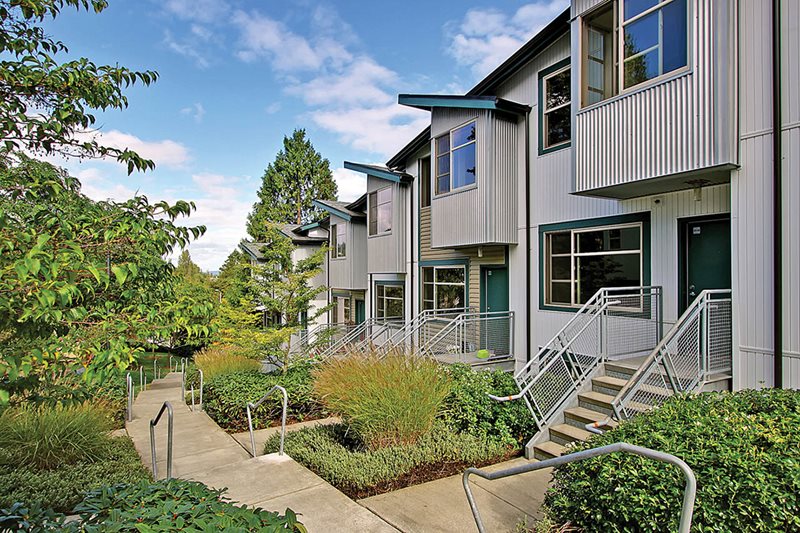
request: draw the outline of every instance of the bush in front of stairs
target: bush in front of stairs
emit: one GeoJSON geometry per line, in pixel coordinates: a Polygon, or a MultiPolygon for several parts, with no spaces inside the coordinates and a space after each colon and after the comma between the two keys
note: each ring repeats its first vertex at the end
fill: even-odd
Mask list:
{"type": "Polygon", "coordinates": [[[332,358],[320,365],[313,373],[314,391],[330,412],[340,416],[359,437],[366,447],[373,450],[389,446],[412,444],[430,431],[444,400],[450,394],[451,382],[449,376],[440,364],[432,360],[395,354],[380,357],[373,355],[360,356],[354,354],[344,358],[332,358]]]}
{"type": "Polygon", "coordinates": [[[258,508],[252,509],[223,501],[224,490],[211,489],[197,482],[172,479],[153,482],[143,481],[105,487],[89,492],[71,512],[79,518],[65,523],[65,516],[41,505],[15,504],[0,510],[0,529],[5,530],[82,532],[87,531],[155,532],[178,531],[241,531],[245,532],[282,531],[305,533],[305,528],[292,510],[286,509],[283,515],[258,508]]]}
{"type": "Polygon", "coordinates": [[[23,502],[27,506],[41,505],[62,512],[69,512],[83,498],[85,491],[111,484],[148,480],[152,477],[143,464],[130,439],[126,437],[117,437],[106,440],[100,453],[103,459],[95,461],[85,458],[72,463],[64,462],[48,469],[39,468],[31,465],[7,464],[0,466],[0,507],[8,508],[17,502],[23,502]]]}
{"type": "MultiPolygon", "coordinates": [[[[462,472],[467,466],[479,466],[500,461],[509,457],[509,449],[500,443],[467,433],[455,433],[439,419],[431,431],[422,436],[413,444],[406,444],[374,449],[368,449],[346,424],[320,425],[287,433],[285,440],[285,453],[327,481],[353,498],[361,498],[462,472]]],[[[275,434],[265,443],[265,453],[278,452],[280,435],[275,434]]]]}
{"type": "MultiPolygon", "coordinates": [[[[711,393],[674,397],[657,409],[640,415],[616,428],[577,446],[573,450],[592,448],[616,442],[625,442],[670,453],[684,460],[694,471],[698,484],[692,531],[739,531],[743,532],[800,531],[800,391],[778,390],[746,391],[732,393],[711,393]]],[[[569,522],[588,532],[627,531],[677,531],[684,484],[682,473],[673,466],[626,454],[616,454],[562,466],[555,471],[553,487],[545,498],[548,512],[557,523],[569,522]]]]}
{"type": "MultiPolygon", "coordinates": [[[[322,405],[312,393],[311,363],[297,362],[291,365],[285,373],[277,372],[266,374],[255,371],[248,371],[228,373],[206,381],[204,393],[204,409],[211,418],[226,431],[235,432],[247,431],[246,406],[247,402],[256,402],[275,385],[281,385],[286,389],[288,398],[287,418],[296,421],[308,420],[322,417],[325,413],[322,405]]],[[[255,429],[265,428],[280,423],[282,401],[280,393],[275,393],[253,412],[253,423],[255,429]]]]}
{"type": "Polygon", "coordinates": [[[524,401],[498,402],[489,398],[488,393],[500,396],[515,394],[519,391],[512,374],[501,370],[474,371],[469,365],[459,363],[446,366],[452,381],[451,392],[445,399],[441,415],[454,431],[464,432],[498,441],[508,446],[520,448],[536,433],[537,427],[524,401]]]}

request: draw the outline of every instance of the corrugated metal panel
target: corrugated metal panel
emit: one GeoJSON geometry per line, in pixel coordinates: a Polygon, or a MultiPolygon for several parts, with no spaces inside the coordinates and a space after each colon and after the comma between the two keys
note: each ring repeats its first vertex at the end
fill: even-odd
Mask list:
{"type": "Polygon", "coordinates": [[[392,227],[390,235],[369,236],[366,240],[368,256],[367,268],[369,273],[396,273],[405,272],[406,250],[408,231],[408,196],[411,192],[410,187],[368,176],[367,185],[368,193],[390,186],[392,190],[392,227]]]}
{"type": "Polygon", "coordinates": [[[588,10],[601,3],[606,0],[573,0],[571,3],[571,14],[573,17],[578,16],[584,13],[588,10]]]}
{"type": "MultiPolygon", "coordinates": [[[[797,125],[784,133],[784,149],[785,155],[783,171],[784,180],[783,203],[784,232],[783,243],[784,333],[784,349],[800,355],[800,293],[800,210],[797,205],[800,198],[800,141],[800,129],[797,125]]],[[[792,363],[792,369],[789,375],[791,379],[784,379],[787,385],[794,388],[800,388],[800,360],[795,359],[792,363]]],[[[790,98],[798,95],[794,92],[790,98]]]]}
{"type": "Polygon", "coordinates": [[[347,248],[346,257],[334,259],[329,257],[328,268],[330,272],[329,279],[329,286],[333,288],[363,290],[367,288],[367,270],[366,227],[364,223],[349,223],[331,214],[331,224],[347,224],[347,248]]]}
{"type": "MultiPolygon", "coordinates": [[[[717,36],[730,34],[729,28],[716,26],[727,21],[728,9],[736,9],[728,2],[712,2],[708,0],[698,0],[689,4],[695,11],[693,22],[692,71],[676,78],[612,99],[608,102],[585,110],[579,110],[579,102],[573,102],[573,109],[577,111],[574,123],[575,159],[575,191],[582,192],[662,176],[694,171],[720,165],[737,163],[733,144],[736,133],[732,114],[736,93],[731,84],[731,72],[735,72],[734,54],[729,42],[717,36]]],[[[579,64],[578,50],[573,50],[573,64],[579,64]]],[[[578,70],[574,69],[573,82],[579,82],[578,70]]],[[[580,30],[577,20],[573,25],[573,32],[580,30]]]]}
{"type": "Polygon", "coordinates": [[[487,188],[488,197],[486,213],[490,230],[490,239],[495,242],[517,244],[516,230],[517,226],[517,203],[519,187],[519,181],[518,176],[524,175],[524,163],[518,156],[518,133],[520,129],[524,134],[524,121],[519,125],[514,121],[496,115],[493,121],[494,127],[494,150],[489,154],[493,170],[491,174],[491,182],[487,188]]]}

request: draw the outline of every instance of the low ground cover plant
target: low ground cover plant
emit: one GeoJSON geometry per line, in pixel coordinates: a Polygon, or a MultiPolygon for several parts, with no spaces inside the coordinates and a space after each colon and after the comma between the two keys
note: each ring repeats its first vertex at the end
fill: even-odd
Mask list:
{"type": "MultiPolygon", "coordinates": [[[[254,370],[233,372],[218,376],[205,382],[204,399],[204,409],[210,417],[225,430],[231,432],[247,431],[246,406],[247,402],[255,402],[275,385],[286,387],[288,398],[287,418],[291,422],[311,420],[327,416],[324,408],[313,394],[311,374],[311,364],[306,362],[295,362],[284,373],[280,371],[266,374],[254,370]]],[[[253,413],[253,424],[256,429],[269,427],[280,423],[281,411],[281,394],[275,393],[253,413]]]]}
{"type": "Polygon", "coordinates": [[[303,533],[307,531],[294,512],[287,508],[283,515],[258,508],[252,509],[223,501],[224,490],[211,489],[197,482],[172,479],[153,482],[149,481],[111,486],[91,491],[77,504],[72,512],[78,516],[77,520],[66,522],[63,515],[38,505],[16,504],[0,510],[0,525],[3,529],[37,531],[48,530],[93,532],[97,531],[148,532],[176,531],[197,532],[216,531],[271,532],[286,531],[303,533]]]}
{"type": "Polygon", "coordinates": [[[431,360],[393,355],[382,358],[374,356],[352,356],[341,359],[334,359],[320,366],[312,374],[314,391],[329,411],[342,417],[346,424],[357,433],[366,447],[373,450],[384,447],[415,443],[422,436],[430,431],[444,400],[452,390],[450,377],[439,364],[431,360]]]}
{"type": "MultiPolygon", "coordinates": [[[[800,531],[800,392],[784,390],[747,391],[732,393],[710,393],[672,398],[656,410],[640,415],[617,428],[576,447],[580,450],[622,441],[674,454],[688,463],[697,477],[698,487],[692,530],[728,532],[800,531]]],[[[571,523],[587,532],[628,531],[677,531],[684,482],[682,474],[672,466],[625,454],[615,454],[559,467],[554,474],[555,485],[545,498],[549,513],[556,523],[571,523]]]]}

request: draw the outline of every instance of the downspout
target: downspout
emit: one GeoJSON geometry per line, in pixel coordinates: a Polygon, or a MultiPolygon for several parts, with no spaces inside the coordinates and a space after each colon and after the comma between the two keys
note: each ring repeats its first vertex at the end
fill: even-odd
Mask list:
{"type": "MultiPolygon", "coordinates": [[[[414,257],[414,204],[413,200],[414,196],[414,185],[410,185],[409,190],[410,204],[408,225],[410,238],[408,252],[409,252],[410,264],[409,280],[408,287],[410,288],[409,292],[409,318],[414,317],[414,272],[415,268],[414,257]]],[[[418,159],[417,168],[417,180],[419,180],[419,161],[418,159]]]]}
{"type": "Polygon", "coordinates": [[[773,0],[772,27],[773,38],[772,91],[773,108],[772,113],[773,132],[773,233],[774,311],[774,388],[783,388],[783,286],[782,282],[783,270],[783,258],[782,239],[783,235],[782,220],[783,215],[782,202],[782,161],[783,157],[782,142],[781,47],[781,0],[773,0]]]}
{"type": "Polygon", "coordinates": [[[526,323],[524,323],[526,339],[525,345],[526,351],[526,362],[530,361],[531,355],[531,315],[532,311],[531,294],[531,269],[530,265],[531,245],[531,225],[530,202],[530,116],[531,110],[529,109],[525,115],[525,161],[524,165],[525,179],[525,185],[524,189],[525,199],[525,231],[526,251],[525,256],[526,288],[526,323]]]}

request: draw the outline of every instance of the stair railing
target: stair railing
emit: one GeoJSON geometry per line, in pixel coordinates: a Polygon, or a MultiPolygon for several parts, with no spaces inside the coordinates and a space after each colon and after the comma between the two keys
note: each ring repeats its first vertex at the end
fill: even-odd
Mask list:
{"type": "Polygon", "coordinates": [[[257,454],[256,450],[252,418],[252,411],[261,405],[278,389],[282,395],[282,408],[281,429],[280,438],[279,455],[283,455],[284,450],[288,397],[285,388],[279,385],[275,385],[255,403],[248,402],[246,408],[251,446],[252,453],[252,457],[255,458],[257,454]]]}
{"type": "Polygon", "coordinates": [[[319,356],[320,359],[324,360],[336,353],[340,351],[347,346],[353,344],[372,326],[377,323],[381,319],[370,318],[354,327],[341,338],[332,344],[324,351],[319,356]]]}
{"type": "Polygon", "coordinates": [[[348,335],[352,330],[359,326],[352,324],[348,324],[334,323],[332,324],[326,324],[315,333],[315,338],[310,344],[307,353],[309,357],[318,357],[330,349],[330,347],[339,342],[343,337],[348,335]]]}
{"type": "Polygon", "coordinates": [[[405,327],[405,323],[402,317],[387,317],[380,320],[368,327],[362,339],[352,344],[352,350],[365,354],[371,351],[376,352],[393,336],[400,330],[405,327]],[[383,338],[383,342],[379,341],[383,338]]]}
{"type": "Polygon", "coordinates": [[[419,348],[419,354],[431,358],[448,360],[453,358],[465,361],[465,355],[482,350],[493,352],[490,359],[513,357],[513,331],[514,313],[510,311],[499,311],[497,312],[466,312],[458,315],[419,348]]]}
{"type": "Polygon", "coordinates": [[[461,313],[469,312],[471,308],[462,307],[458,308],[436,309],[423,310],[409,322],[387,339],[377,351],[380,356],[384,356],[393,350],[397,349],[404,352],[414,352],[440,330],[461,313]],[[447,321],[443,325],[441,321],[447,321]]]}
{"type": "Polygon", "coordinates": [[[709,374],[729,371],[731,364],[731,290],[703,290],[619,392],[612,403],[616,418],[621,420],[629,418],[637,413],[658,405],[671,395],[689,392],[702,386],[709,374]]]}
{"type": "Polygon", "coordinates": [[[132,421],[133,418],[134,387],[132,377],[129,371],[126,375],[126,388],[127,404],[126,415],[127,421],[132,421]]]}
{"type": "Polygon", "coordinates": [[[622,442],[572,453],[558,457],[536,462],[528,463],[498,471],[488,472],[473,467],[466,470],[462,476],[462,485],[464,489],[479,533],[485,533],[486,529],[484,525],[469,483],[469,476],[474,474],[487,480],[494,480],[547,468],[551,468],[604,455],[621,452],[633,454],[654,460],[671,464],[679,468],[684,476],[684,491],[679,526],[679,533],[689,533],[691,529],[694,503],[696,498],[697,482],[693,471],[683,460],[671,454],[622,442]]]}
{"type": "Polygon", "coordinates": [[[170,401],[165,401],[162,405],[158,413],[155,418],[150,420],[149,428],[150,432],[151,458],[152,462],[153,478],[158,479],[157,459],[155,439],[155,428],[166,409],[168,416],[167,458],[166,460],[167,474],[167,479],[172,479],[173,447],[173,409],[170,401]]]}

